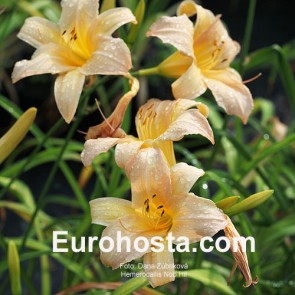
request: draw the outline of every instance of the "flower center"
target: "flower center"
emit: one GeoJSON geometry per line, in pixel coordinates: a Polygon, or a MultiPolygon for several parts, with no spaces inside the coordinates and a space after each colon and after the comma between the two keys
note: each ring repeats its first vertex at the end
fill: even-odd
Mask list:
{"type": "Polygon", "coordinates": [[[78,31],[75,26],[70,30],[64,30],[62,33],[62,44],[69,49],[70,56],[69,57],[74,64],[78,66],[82,66],[91,56],[92,51],[90,44],[85,35],[78,31]]]}
{"type": "Polygon", "coordinates": [[[153,103],[147,108],[143,108],[142,106],[139,110],[138,117],[138,124],[137,128],[139,139],[143,141],[149,139],[154,139],[158,137],[157,126],[155,123],[155,119],[157,115],[156,111],[153,109],[154,105],[153,103]]]}
{"type": "Polygon", "coordinates": [[[208,44],[197,45],[199,46],[195,49],[195,54],[194,52],[197,61],[197,65],[203,70],[211,70],[221,62],[222,63],[226,61],[226,59],[220,61],[220,59],[222,55],[224,50],[224,46],[225,42],[223,40],[219,40],[215,39],[210,47],[208,44]]]}
{"type": "Polygon", "coordinates": [[[142,209],[142,215],[147,219],[149,224],[156,230],[165,230],[168,232],[172,226],[172,218],[168,213],[163,204],[158,204],[156,199],[157,195],[155,193],[151,198],[147,198],[144,202],[142,209]]]}
{"type": "MultiPolygon", "coordinates": [[[[162,102],[161,104],[157,104],[150,102],[139,109],[136,119],[136,126],[138,137],[140,141],[152,141],[147,144],[150,144],[167,130],[169,126],[173,121],[174,112],[173,111],[174,106],[170,104],[169,105],[162,102]]],[[[160,148],[164,154],[167,161],[170,166],[172,166],[176,164],[173,146],[173,142],[169,140],[161,140],[156,142],[156,147],[160,148]]]]}

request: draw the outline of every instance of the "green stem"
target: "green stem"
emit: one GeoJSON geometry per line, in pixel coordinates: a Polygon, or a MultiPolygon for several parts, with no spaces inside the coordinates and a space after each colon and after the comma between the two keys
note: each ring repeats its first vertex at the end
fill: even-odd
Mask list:
{"type": "MultiPolygon", "coordinates": [[[[209,170],[211,169],[214,162],[215,158],[217,155],[219,151],[222,146],[222,141],[221,143],[222,136],[216,138],[218,139],[217,142],[215,144],[213,151],[210,157],[205,165],[205,170],[209,170]]],[[[227,114],[226,116],[223,125],[222,130],[226,130],[230,117],[227,114]]]]}
{"type": "Polygon", "coordinates": [[[8,185],[3,188],[0,193],[0,201],[3,197],[9,190],[14,181],[24,172],[28,164],[32,162],[31,161],[37,154],[46,143],[47,141],[51,136],[53,134],[60,128],[64,121],[61,117],[53,126],[46,135],[47,136],[44,136],[42,140],[36,147],[24,163],[23,165],[18,171],[11,179],[8,185]]]}
{"type": "Polygon", "coordinates": [[[80,203],[84,212],[85,212],[89,211],[89,207],[88,202],[85,195],[81,189],[80,188],[75,177],[70,169],[66,163],[62,161],[60,164],[60,167],[66,178],[76,196],[79,203],[79,205],[80,203]]]}
{"type": "Polygon", "coordinates": [[[277,46],[274,46],[275,50],[277,50],[278,54],[279,68],[280,77],[286,93],[289,98],[290,104],[293,110],[294,113],[295,111],[295,84],[294,77],[291,66],[290,65],[288,61],[288,59],[283,49],[277,46]]]}
{"type": "MultiPolygon", "coordinates": [[[[239,217],[241,224],[242,229],[245,235],[249,237],[253,237],[253,231],[252,231],[250,222],[244,214],[241,214],[239,217]]],[[[256,251],[252,252],[249,252],[250,262],[252,261],[253,263],[254,274],[253,278],[255,281],[255,277],[257,274],[258,278],[261,276],[261,270],[259,266],[259,259],[258,255],[256,251]]],[[[258,283],[255,290],[257,295],[262,295],[260,286],[258,283]]],[[[248,266],[251,268],[251,265],[248,266]]]]}
{"type": "MultiPolygon", "coordinates": [[[[204,252],[200,251],[198,251],[195,255],[193,266],[192,270],[193,269],[196,269],[201,268],[202,261],[204,256],[204,252]]],[[[195,293],[195,287],[196,283],[195,280],[191,279],[189,283],[189,286],[187,294],[190,295],[194,295],[195,293]]]]}
{"type": "Polygon", "coordinates": [[[38,199],[36,207],[24,236],[22,241],[21,250],[23,249],[29,236],[31,229],[38,212],[42,207],[43,203],[43,200],[47,193],[54,179],[56,173],[60,165],[62,158],[63,155],[70,141],[70,140],[76,131],[79,124],[83,116],[82,116],[85,109],[88,103],[88,102],[90,95],[89,95],[92,91],[97,85],[97,84],[95,85],[89,89],[87,89],[81,99],[83,103],[79,110],[77,118],[74,122],[70,128],[56,161],[54,164],[46,181],[38,199]]]}
{"type": "Polygon", "coordinates": [[[155,75],[159,75],[160,73],[159,68],[157,67],[151,67],[153,68],[142,69],[136,72],[131,73],[132,76],[144,76],[155,75]]]}
{"type": "MultiPolygon", "coordinates": [[[[51,293],[51,284],[50,269],[48,255],[41,255],[40,259],[41,271],[41,279],[42,283],[41,287],[42,293],[44,295],[50,295],[51,293]]],[[[36,232],[36,233],[40,242],[44,242],[43,232],[42,231],[40,225],[39,219],[37,217],[36,220],[35,224],[36,232]]]]}
{"type": "Polygon", "coordinates": [[[35,7],[28,2],[26,1],[19,1],[18,4],[17,4],[20,9],[27,13],[31,16],[45,17],[44,16],[44,15],[38,11],[35,7]]]}
{"type": "Polygon", "coordinates": [[[245,32],[243,41],[242,46],[241,55],[240,59],[239,68],[238,68],[241,75],[243,75],[244,71],[244,67],[243,64],[246,57],[248,53],[249,49],[251,36],[253,28],[254,19],[256,6],[256,0],[250,0],[248,11],[248,15],[247,19],[245,32]]]}
{"type": "Polygon", "coordinates": [[[115,295],[127,295],[132,293],[132,292],[148,285],[149,283],[148,279],[145,277],[135,277],[127,281],[117,288],[112,294],[115,295]]]}

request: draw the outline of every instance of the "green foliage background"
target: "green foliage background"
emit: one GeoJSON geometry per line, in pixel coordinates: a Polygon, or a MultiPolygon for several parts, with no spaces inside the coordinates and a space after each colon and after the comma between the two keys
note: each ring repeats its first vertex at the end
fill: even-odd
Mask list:
{"type": "MultiPolygon", "coordinates": [[[[77,289],[60,292],[78,284],[85,287],[84,294],[108,294],[115,288],[114,294],[127,294],[142,287],[139,294],[293,294],[295,290],[295,160],[295,129],[294,39],[282,45],[271,44],[266,47],[251,50],[251,37],[255,29],[255,16],[256,0],[250,0],[245,25],[242,32],[242,50],[234,64],[243,76],[248,78],[262,71],[266,78],[264,87],[268,89],[279,83],[282,96],[286,98],[279,109],[269,96],[255,98],[255,109],[246,127],[238,119],[226,116],[216,105],[209,92],[200,99],[210,107],[209,119],[214,132],[216,144],[212,147],[204,138],[190,137],[175,145],[177,160],[205,169],[206,173],[194,186],[192,191],[198,195],[218,201],[229,196],[238,195],[243,199],[256,192],[274,188],[274,195],[265,203],[250,212],[239,214],[232,218],[241,235],[256,237],[256,253],[247,253],[252,273],[260,278],[255,288],[243,289],[243,279],[237,271],[229,287],[225,284],[233,263],[232,253],[215,253],[207,255],[201,252],[174,255],[177,263],[189,263],[188,278],[177,278],[176,282],[151,290],[146,279],[131,279],[120,286],[109,282],[122,282],[119,270],[113,271],[100,263],[98,253],[52,253],[52,230],[67,230],[70,236],[100,236],[103,227],[91,224],[88,201],[95,198],[109,196],[130,198],[130,185],[123,171],[116,166],[112,151],[96,158],[92,171],[87,170],[90,177],[85,186],[81,185],[81,172],[83,168],[80,159],[84,138],[77,130],[86,131],[88,127],[99,123],[101,119],[96,110],[94,98],[98,97],[106,115],[110,114],[119,97],[127,90],[129,84],[122,78],[98,77],[95,84],[84,91],[76,118],[70,125],[66,125],[57,112],[52,93],[52,77],[48,75],[32,77],[13,85],[10,79],[11,70],[15,62],[23,58],[29,58],[34,50],[15,37],[26,17],[34,15],[44,16],[54,21],[58,20],[60,12],[59,2],[51,0],[12,1],[1,0],[0,31],[0,85],[1,131],[3,135],[15,119],[19,118],[25,109],[33,105],[38,107],[37,118],[25,140],[17,147],[0,167],[0,252],[0,294],[60,294],[83,294],[77,289]],[[287,125],[287,134],[280,140],[276,139],[273,120],[279,113],[287,116],[279,118],[287,125]]],[[[155,40],[146,39],[145,33],[152,22],[163,14],[175,14],[176,1],[162,0],[148,0],[145,15],[135,39],[128,39],[129,26],[119,30],[118,35],[129,43],[133,56],[134,69],[155,66],[174,50],[155,40]]],[[[160,76],[140,77],[141,90],[126,114],[123,127],[126,131],[134,134],[134,116],[138,107],[153,95],[163,99],[171,98],[170,82],[160,76]]],[[[117,3],[134,11],[138,4],[137,0],[122,0],[117,3]]],[[[233,10],[244,1],[231,1],[230,6],[233,10]]],[[[258,81],[248,84],[250,89],[258,81]]]]}

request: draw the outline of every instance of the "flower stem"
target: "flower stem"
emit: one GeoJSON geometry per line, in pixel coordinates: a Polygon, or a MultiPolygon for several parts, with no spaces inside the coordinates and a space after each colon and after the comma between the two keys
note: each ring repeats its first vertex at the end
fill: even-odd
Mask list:
{"type": "Polygon", "coordinates": [[[159,68],[157,67],[151,67],[153,68],[142,69],[136,72],[131,73],[132,76],[144,76],[155,75],[159,75],[160,73],[159,68]]]}
{"type": "Polygon", "coordinates": [[[90,97],[90,93],[94,90],[93,89],[97,87],[97,82],[94,86],[86,90],[81,98],[83,103],[80,108],[78,114],[77,118],[71,126],[68,132],[63,145],[57,158],[51,170],[38,199],[35,210],[28,225],[27,229],[25,233],[22,242],[21,249],[22,251],[24,247],[28,238],[35,219],[39,210],[41,209],[43,204],[43,200],[47,193],[54,179],[56,173],[59,167],[62,160],[63,155],[72,137],[76,131],[79,124],[83,116],[84,111],[88,103],[90,97]]]}
{"type": "Polygon", "coordinates": [[[25,12],[32,16],[36,16],[43,17],[45,16],[37,10],[33,5],[26,1],[19,1],[17,5],[21,9],[25,12]]]}
{"type": "Polygon", "coordinates": [[[251,36],[253,28],[254,19],[256,6],[256,0],[250,0],[248,11],[248,15],[247,19],[245,32],[242,45],[241,56],[239,65],[238,69],[241,75],[243,75],[244,71],[244,67],[243,64],[246,57],[248,53],[249,49],[251,36]]]}

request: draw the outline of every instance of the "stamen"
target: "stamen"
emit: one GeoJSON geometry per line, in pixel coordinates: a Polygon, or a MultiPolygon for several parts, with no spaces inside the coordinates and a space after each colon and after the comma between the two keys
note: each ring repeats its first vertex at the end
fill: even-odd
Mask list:
{"type": "Polygon", "coordinates": [[[237,267],[237,262],[235,261],[232,268],[231,272],[227,280],[227,284],[229,287],[230,283],[230,282],[237,267]]]}
{"type": "Polygon", "coordinates": [[[111,129],[113,131],[115,131],[114,127],[109,123],[107,119],[104,115],[99,105],[99,103],[97,99],[95,99],[96,104],[99,111],[104,120],[111,129]]]}
{"type": "Polygon", "coordinates": [[[78,133],[85,135],[88,133],[80,130],[77,130],[78,133]]]}
{"type": "Polygon", "coordinates": [[[263,73],[258,73],[257,75],[247,80],[243,81],[243,84],[246,84],[255,80],[259,78],[262,74],[263,73]]]}

